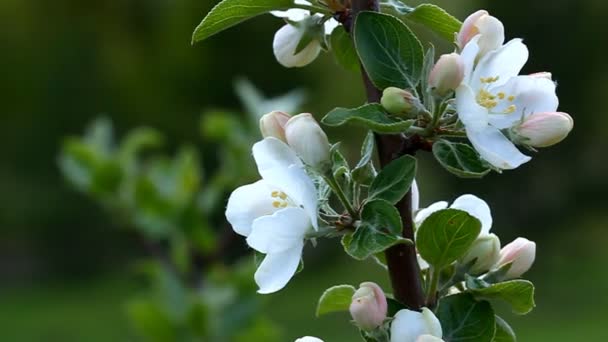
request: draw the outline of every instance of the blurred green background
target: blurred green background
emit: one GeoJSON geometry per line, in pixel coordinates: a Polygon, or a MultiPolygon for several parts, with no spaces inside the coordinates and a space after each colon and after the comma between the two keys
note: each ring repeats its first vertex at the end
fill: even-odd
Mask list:
{"type": "MultiPolygon", "coordinates": [[[[358,75],[341,70],[327,54],[305,70],[285,70],[273,59],[271,38],[282,22],[265,15],[192,47],[189,42],[192,31],[216,0],[55,0],[1,0],[0,5],[1,80],[0,114],[0,341],[126,341],[135,338],[124,315],[125,300],[138,292],[140,285],[132,276],[133,264],[146,253],[136,237],[122,230],[99,206],[67,186],[57,166],[57,157],[63,136],[80,134],[92,119],[103,113],[113,120],[119,135],[140,125],[155,127],[168,137],[168,153],[184,142],[198,146],[202,160],[212,159],[215,151],[201,143],[198,125],[201,113],[213,108],[239,110],[241,106],[233,90],[233,80],[244,75],[269,95],[278,95],[295,88],[305,88],[308,98],[305,108],[319,117],[335,106],[358,106],[364,99],[358,75]]],[[[504,22],[508,38],[523,37],[532,53],[525,72],[551,71],[559,83],[561,109],[575,117],[575,130],[564,143],[541,152],[532,162],[515,171],[492,175],[481,181],[456,179],[439,168],[428,156],[422,156],[420,179],[423,206],[438,200],[451,200],[465,192],[472,192],[491,203],[495,223],[493,229],[505,243],[521,234],[538,242],[538,261],[528,276],[537,284],[537,309],[527,318],[504,314],[518,332],[520,341],[606,341],[608,313],[607,276],[608,174],[605,103],[608,86],[608,65],[605,61],[605,47],[608,34],[608,2],[600,0],[529,0],[495,1],[438,1],[461,20],[477,8],[485,8],[504,22]]],[[[315,301],[325,288],[335,284],[375,280],[388,287],[385,273],[371,263],[355,263],[340,255],[337,240],[323,240],[317,249],[306,248],[307,267],[286,289],[271,297],[267,312],[283,329],[286,342],[303,335],[316,335],[328,341],[355,341],[357,332],[349,326],[347,314],[314,319],[315,301]]],[[[354,150],[365,132],[333,130],[330,136],[349,140],[354,150]]],[[[436,42],[439,49],[447,53],[450,47],[436,42]]]]}

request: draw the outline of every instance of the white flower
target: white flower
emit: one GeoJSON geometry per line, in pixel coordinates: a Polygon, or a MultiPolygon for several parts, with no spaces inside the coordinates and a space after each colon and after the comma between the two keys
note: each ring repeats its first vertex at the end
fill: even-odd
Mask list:
{"type": "Polygon", "coordinates": [[[302,163],[293,150],[280,140],[270,137],[253,145],[253,154],[262,180],[238,188],[230,196],[226,211],[226,217],[236,233],[247,237],[247,243],[254,249],[266,255],[255,274],[255,280],[259,287],[259,293],[271,293],[282,289],[295,273],[299,265],[304,244],[305,234],[313,229],[318,229],[317,216],[317,194],[313,183],[304,170],[302,163]]]}
{"type": "Polygon", "coordinates": [[[399,311],[395,316],[390,328],[391,334],[390,342],[416,342],[421,337],[425,335],[429,335],[441,338],[443,334],[440,322],[434,314],[427,308],[422,308],[422,312],[415,311],[404,309],[399,311]]]}
{"type": "Polygon", "coordinates": [[[316,337],[306,336],[305,337],[299,338],[294,341],[296,342],[324,342],[324,341],[316,337]]]}
{"type": "MultiPolygon", "coordinates": [[[[303,9],[298,8],[295,8],[284,11],[271,11],[270,13],[276,17],[283,18],[295,22],[301,21],[305,19],[311,15],[310,11],[303,9]]],[[[326,35],[330,35],[336,27],[340,25],[339,22],[332,18],[324,22],[324,27],[326,35]]],[[[294,3],[300,5],[312,5],[309,1],[303,0],[294,0],[294,3]]],[[[315,16],[321,17],[323,16],[319,14],[315,14],[315,16]]]]}
{"type": "Polygon", "coordinates": [[[532,159],[521,153],[515,146],[500,130],[510,128],[533,113],[542,112],[555,112],[559,104],[555,91],[555,83],[546,77],[530,76],[517,76],[528,58],[528,50],[520,39],[514,39],[505,45],[488,53],[476,63],[477,56],[480,49],[479,42],[483,35],[478,35],[469,42],[461,53],[465,66],[465,78],[456,91],[456,105],[460,120],[465,124],[467,136],[482,158],[498,169],[513,169],[532,159]]]}

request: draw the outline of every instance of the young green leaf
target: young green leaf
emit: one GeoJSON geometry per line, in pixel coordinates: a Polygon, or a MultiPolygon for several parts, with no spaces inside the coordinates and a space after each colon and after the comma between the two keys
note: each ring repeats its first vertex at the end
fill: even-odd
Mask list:
{"type": "Polygon", "coordinates": [[[508,323],[498,316],[495,316],[496,326],[496,330],[494,338],[491,342],[515,342],[517,341],[515,333],[508,323]]]}
{"type": "Polygon", "coordinates": [[[354,180],[361,184],[368,185],[372,182],[376,174],[372,159],[375,145],[374,137],[374,133],[371,131],[369,131],[362,145],[361,154],[361,158],[353,170],[352,175],[354,180]]]}
{"type": "Polygon", "coordinates": [[[421,4],[406,16],[407,19],[423,25],[448,41],[453,42],[455,38],[455,34],[460,31],[462,24],[460,21],[448,13],[442,8],[432,4],[421,4]]]}
{"type": "Polygon", "coordinates": [[[397,203],[407,192],[410,188],[416,174],[416,158],[406,155],[394,160],[381,170],[370,186],[369,193],[369,199],[383,199],[393,204],[397,203]]]}
{"type": "Polygon", "coordinates": [[[371,80],[377,88],[382,89],[393,86],[400,88],[415,88],[420,80],[424,55],[421,43],[411,30],[399,19],[390,15],[373,12],[362,12],[357,16],[354,28],[354,36],[355,46],[361,61],[371,80]]]}
{"type": "Polygon", "coordinates": [[[384,200],[378,199],[366,203],[361,214],[361,224],[353,234],[344,236],[342,242],[346,252],[354,258],[359,260],[363,260],[373,255],[384,251],[391,246],[409,241],[401,237],[402,227],[401,217],[397,209],[390,203],[384,200]]]}
{"type": "Polygon", "coordinates": [[[447,342],[492,342],[496,328],[494,312],[489,302],[483,301],[477,301],[469,294],[464,293],[445,297],[440,300],[437,315],[443,331],[443,340],[447,342]]]}
{"type": "Polygon", "coordinates": [[[192,44],[196,43],[224,30],[256,16],[275,10],[282,10],[290,8],[293,4],[293,0],[223,0],[213,8],[196,28],[192,37],[192,44]]]}
{"type": "Polygon", "coordinates": [[[428,263],[437,268],[442,268],[449,265],[463,256],[471,246],[478,236],[481,230],[481,224],[479,220],[464,211],[453,209],[445,209],[436,212],[426,218],[417,233],[417,245],[419,253],[428,263]]]}
{"type": "Polygon", "coordinates": [[[350,123],[359,126],[364,127],[379,133],[397,133],[404,132],[413,125],[414,120],[402,120],[396,117],[390,116],[386,113],[381,105],[376,103],[368,104],[352,109],[342,108],[338,107],[331,111],[320,121],[327,126],[335,127],[350,123]]]}
{"type": "Polygon", "coordinates": [[[477,152],[469,145],[461,143],[455,143],[445,140],[439,140],[433,144],[433,154],[440,164],[447,170],[453,174],[462,178],[481,178],[489,173],[491,170],[487,163],[482,160],[477,152]]]}
{"type": "Polygon", "coordinates": [[[360,68],[360,62],[352,40],[342,25],[333,30],[330,38],[331,48],[337,63],[345,69],[349,71],[359,72],[360,68]]]}
{"type": "Polygon", "coordinates": [[[522,315],[529,313],[535,307],[534,294],[534,285],[529,281],[520,279],[508,281],[490,285],[486,287],[478,288],[476,284],[468,279],[467,281],[468,291],[478,299],[493,300],[501,300],[507,302],[512,308],[514,313],[522,315]]]}
{"type": "Polygon", "coordinates": [[[348,311],[352,300],[352,297],[356,291],[355,287],[348,285],[338,285],[330,288],[325,291],[320,298],[317,306],[316,313],[317,317],[331,312],[348,311]]]}

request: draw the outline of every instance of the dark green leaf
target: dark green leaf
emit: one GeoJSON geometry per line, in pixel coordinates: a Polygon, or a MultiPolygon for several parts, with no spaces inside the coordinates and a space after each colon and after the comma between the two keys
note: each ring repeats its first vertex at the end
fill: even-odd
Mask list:
{"type": "Polygon", "coordinates": [[[384,111],[383,107],[379,104],[374,103],[364,105],[360,107],[352,109],[342,108],[337,108],[328,113],[322,120],[322,123],[328,126],[337,127],[349,123],[364,127],[379,133],[397,133],[404,132],[413,125],[414,120],[408,120],[404,121],[399,118],[391,116],[384,111]]]}
{"type": "Polygon", "coordinates": [[[331,48],[337,63],[348,71],[360,72],[360,62],[352,40],[349,34],[345,30],[343,26],[339,26],[333,30],[330,40],[331,42],[331,48]]]}
{"type": "Polygon", "coordinates": [[[192,38],[192,43],[199,42],[221,31],[238,24],[243,21],[273,10],[282,10],[287,9],[293,5],[293,0],[223,0],[211,10],[197,27],[194,32],[192,38]]]}
{"type": "Polygon", "coordinates": [[[354,39],[356,48],[363,65],[375,86],[381,90],[392,86],[400,88],[415,88],[421,77],[423,58],[423,51],[421,43],[409,28],[397,18],[392,16],[375,12],[362,12],[357,16],[354,31],[354,39]]]}
{"type": "Polygon", "coordinates": [[[369,185],[372,181],[376,174],[372,159],[375,145],[374,134],[372,131],[369,131],[362,145],[361,154],[361,159],[353,170],[352,173],[353,178],[360,184],[369,185]]]}
{"type": "Polygon", "coordinates": [[[410,155],[405,155],[391,162],[383,169],[379,173],[372,183],[369,190],[369,199],[383,199],[394,204],[401,200],[410,188],[416,173],[416,159],[410,155]]]}
{"type": "Polygon", "coordinates": [[[495,316],[496,326],[496,330],[493,342],[516,342],[517,340],[515,333],[508,323],[498,316],[495,316]]]}
{"type": "Polygon", "coordinates": [[[491,170],[487,163],[482,160],[477,152],[469,145],[461,143],[455,143],[445,140],[439,140],[433,144],[433,154],[442,166],[450,172],[462,178],[481,178],[489,173],[491,170]]]}
{"type": "Polygon", "coordinates": [[[401,237],[402,227],[401,217],[397,209],[390,203],[384,200],[377,199],[366,203],[362,211],[361,216],[362,221],[354,234],[344,236],[342,242],[346,252],[354,258],[360,260],[366,259],[374,254],[379,253],[396,244],[403,243],[407,241],[401,237]]]}
{"type": "Polygon", "coordinates": [[[481,224],[479,220],[464,211],[453,209],[445,209],[436,212],[426,218],[417,233],[417,245],[419,253],[428,263],[437,268],[442,268],[449,265],[464,255],[479,235],[481,228],[481,224]]]}
{"type": "Polygon", "coordinates": [[[535,307],[534,294],[535,287],[530,281],[518,279],[519,280],[512,280],[490,285],[489,286],[480,288],[470,280],[467,280],[468,291],[473,294],[476,298],[490,300],[501,300],[508,303],[516,314],[527,314],[535,307]]]}
{"type": "Polygon", "coordinates": [[[491,305],[485,301],[478,302],[470,294],[459,294],[446,297],[440,300],[437,315],[441,324],[443,332],[443,339],[447,342],[492,342],[495,331],[495,316],[491,305]]]}
{"type": "Polygon", "coordinates": [[[316,313],[317,317],[321,315],[333,312],[344,311],[348,311],[350,305],[352,301],[352,297],[356,291],[355,287],[348,285],[338,285],[330,288],[325,291],[320,298],[317,306],[316,313]]]}
{"type": "Polygon", "coordinates": [[[443,38],[450,42],[453,42],[455,38],[455,34],[460,31],[462,24],[460,21],[448,13],[444,9],[432,4],[422,4],[418,6],[410,13],[405,17],[408,19],[421,24],[425,26],[443,38]]]}

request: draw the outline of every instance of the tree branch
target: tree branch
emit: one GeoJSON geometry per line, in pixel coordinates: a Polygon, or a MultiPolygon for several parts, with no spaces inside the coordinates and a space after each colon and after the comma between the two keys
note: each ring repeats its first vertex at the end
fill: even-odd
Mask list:
{"type": "MultiPolygon", "coordinates": [[[[395,299],[404,304],[411,309],[417,310],[424,306],[424,294],[421,282],[420,273],[415,246],[400,244],[389,248],[386,252],[386,259],[395,299]]],[[[414,155],[418,149],[426,149],[419,141],[419,137],[407,138],[401,135],[386,135],[376,134],[375,137],[381,166],[384,167],[397,158],[406,154],[414,155]]],[[[403,237],[414,241],[414,231],[411,205],[412,195],[410,190],[401,201],[395,204],[402,217],[403,229],[403,237]]],[[[351,12],[343,22],[348,31],[352,31],[352,26],[358,13],[362,11],[379,11],[379,4],[377,0],[352,0],[351,12]]],[[[380,101],[382,95],[381,90],[374,86],[362,65],[361,71],[367,96],[367,101],[371,103],[380,101]]]]}

